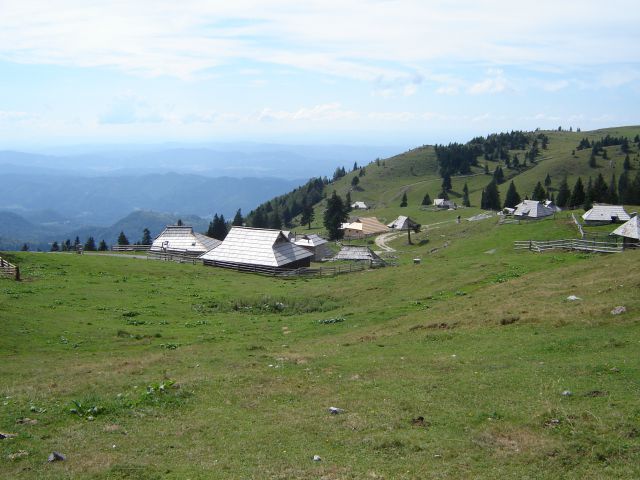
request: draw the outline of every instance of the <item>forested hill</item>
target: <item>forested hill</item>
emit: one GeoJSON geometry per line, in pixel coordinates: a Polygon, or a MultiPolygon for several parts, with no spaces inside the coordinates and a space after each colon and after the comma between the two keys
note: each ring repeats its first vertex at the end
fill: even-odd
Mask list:
{"type": "Polygon", "coordinates": [[[583,207],[592,201],[640,205],[640,125],[588,131],[563,129],[528,132],[516,131],[497,133],[475,138],[464,144],[456,143],[419,147],[387,159],[376,159],[365,165],[337,166],[331,178],[314,178],[305,185],[262,204],[247,217],[250,225],[275,228],[300,226],[307,223],[311,214],[317,226],[322,224],[323,200],[335,190],[346,202],[361,200],[374,207],[373,213],[386,218],[409,210],[397,210],[404,194],[410,206],[420,205],[424,200],[447,196],[460,204],[467,203],[473,207],[499,209],[504,205],[510,186],[521,199],[543,196],[554,199],[565,207],[583,207]],[[571,198],[577,183],[583,185],[584,197],[571,198]],[[313,213],[306,212],[303,205],[315,205],[313,213]],[[495,197],[489,198],[488,194],[493,188],[495,197]]]}

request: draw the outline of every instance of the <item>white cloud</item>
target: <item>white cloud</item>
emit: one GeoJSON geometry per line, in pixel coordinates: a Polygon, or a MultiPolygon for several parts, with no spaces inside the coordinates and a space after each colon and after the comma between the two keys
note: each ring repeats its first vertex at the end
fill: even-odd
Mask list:
{"type": "Polygon", "coordinates": [[[571,84],[568,80],[559,80],[557,81],[547,82],[542,85],[543,90],[550,92],[556,92],[562,90],[566,88],[571,84]]]}
{"type": "Polygon", "coordinates": [[[144,123],[159,123],[167,121],[168,117],[159,113],[155,110],[143,99],[130,92],[128,92],[114,98],[106,111],[99,116],[99,122],[102,124],[121,124],[144,123]]]}
{"type": "MultiPolygon", "coordinates": [[[[436,62],[471,62],[504,65],[546,65],[562,69],[568,66],[640,61],[637,7],[632,0],[610,0],[604,9],[596,2],[576,3],[541,0],[523,15],[520,3],[501,0],[446,2],[425,2],[421,0],[376,1],[370,0],[311,0],[303,4],[293,0],[210,2],[203,0],[106,1],[60,0],[53,5],[42,0],[4,0],[0,20],[0,59],[16,62],[88,67],[114,68],[141,76],[168,76],[189,79],[221,66],[244,60],[288,66],[331,75],[370,80],[386,74],[399,75],[412,65],[436,62]]],[[[495,79],[476,88],[494,91],[499,87],[495,79]]]]}
{"type": "Polygon", "coordinates": [[[512,88],[503,74],[502,70],[488,70],[487,73],[489,76],[483,80],[470,86],[467,91],[471,94],[475,95],[482,94],[492,94],[501,93],[507,90],[511,90],[512,88]]]}
{"type": "Polygon", "coordinates": [[[456,95],[460,92],[457,86],[450,85],[445,85],[436,89],[436,93],[442,95],[456,95]]]}
{"type": "Polygon", "coordinates": [[[304,107],[294,111],[278,110],[274,110],[269,108],[265,108],[257,114],[256,119],[261,122],[282,121],[331,121],[356,119],[360,115],[353,111],[343,109],[340,103],[332,103],[317,105],[310,108],[304,107]]]}

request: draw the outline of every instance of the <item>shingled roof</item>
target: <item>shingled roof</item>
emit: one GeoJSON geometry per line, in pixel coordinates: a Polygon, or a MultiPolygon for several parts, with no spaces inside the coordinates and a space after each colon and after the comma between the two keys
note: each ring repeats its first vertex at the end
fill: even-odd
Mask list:
{"type": "Polygon", "coordinates": [[[153,242],[150,251],[153,252],[181,252],[193,254],[202,254],[215,248],[221,244],[220,241],[199,233],[194,233],[193,228],[189,226],[168,225],[163,231],[153,242]]]}
{"type": "Polygon", "coordinates": [[[616,235],[627,238],[633,239],[640,240],[640,220],[638,216],[634,216],[624,224],[620,226],[611,233],[611,235],[616,235]]]}
{"type": "Polygon", "coordinates": [[[517,217],[533,219],[538,219],[553,215],[556,210],[537,200],[523,200],[520,204],[516,205],[513,215],[517,217]]]}
{"type": "Polygon", "coordinates": [[[593,208],[584,213],[582,217],[585,222],[600,222],[604,223],[619,222],[626,222],[631,218],[627,212],[625,211],[623,206],[618,205],[594,204],[593,208]]]}
{"type": "Polygon", "coordinates": [[[283,267],[314,255],[298,245],[293,244],[281,230],[264,229],[245,227],[232,227],[225,239],[218,247],[204,254],[200,258],[207,261],[274,267],[283,267]]]}

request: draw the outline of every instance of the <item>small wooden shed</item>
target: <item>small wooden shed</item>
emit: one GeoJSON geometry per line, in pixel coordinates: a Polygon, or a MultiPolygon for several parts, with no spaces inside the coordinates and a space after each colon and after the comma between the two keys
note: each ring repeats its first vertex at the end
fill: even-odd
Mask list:
{"type": "Polygon", "coordinates": [[[632,247],[636,247],[640,246],[640,220],[637,215],[629,220],[625,223],[614,230],[610,235],[615,235],[623,237],[623,243],[625,248],[632,247]]]}
{"type": "Polygon", "coordinates": [[[154,240],[149,250],[150,254],[165,254],[191,256],[196,257],[215,248],[222,243],[218,240],[214,239],[202,234],[194,232],[192,226],[176,225],[168,225],[154,240]]]}

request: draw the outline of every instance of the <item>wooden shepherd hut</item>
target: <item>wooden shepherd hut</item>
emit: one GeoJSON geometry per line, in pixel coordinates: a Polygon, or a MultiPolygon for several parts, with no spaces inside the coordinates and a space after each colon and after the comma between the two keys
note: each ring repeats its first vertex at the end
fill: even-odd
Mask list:
{"type": "Polygon", "coordinates": [[[320,261],[331,256],[333,252],[329,247],[327,240],[316,234],[306,234],[302,235],[296,235],[294,239],[291,240],[294,244],[307,250],[313,254],[312,261],[320,261]]]}
{"type": "Polygon", "coordinates": [[[632,247],[640,247],[640,220],[637,215],[636,215],[613,231],[610,235],[615,235],[623,237],[623,244],[625,248],[632,247]]]}
{"type": "Polygon", "coordinates": [[[168,225],[153,242],[149,250],[151,254],[192,256],[197,257],[215,248],[222,243],[218,240],[214,239],[202,234],[194,232],[192,226],[176,225],[168,225]]]}
{"type": "Polygon", "coordinates": [[[287,236],[280,230],[233,226],[225,239],[218,247],[204,254],[200,257],[206,265],[260,273],[272,273],[304,267],[309,267],[313,253],[291,242],[287,236]]]}

